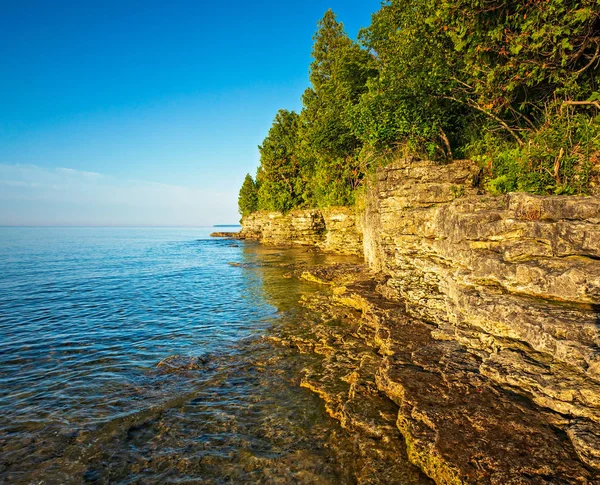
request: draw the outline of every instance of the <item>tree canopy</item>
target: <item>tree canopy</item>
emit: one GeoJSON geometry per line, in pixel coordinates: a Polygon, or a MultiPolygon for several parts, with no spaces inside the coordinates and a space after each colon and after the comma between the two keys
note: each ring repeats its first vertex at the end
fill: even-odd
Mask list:
{"type": "Polygon", "coordinates": [[[535,0],[528,2],[489,0],[388,0],[373,14],[371,25],[361,30],[357,41],[351,40],[331,9],[317,24],[310,67],[310,85],[303,94],[301,114],[280,110],[260,149],[261,158],[256,178],[258,189],[257,209],[286,211],[296,207],[321,207],[331,205],[351,205],[369,170],[397,155],[433,159],[443,163],[457,157],[471,157],[485,169],[489,191],[523,190],[538,193],[587,193],[591,165],[600,161],[600,128],[598,119],[600,46],[600,0],[535,0]]]}
{"type": "Polygon", "coordinates": [[[281,109],[277,114],[267,136],[259,148],[260,154],[260,166],[257,173],[258,193],[258,205],[260,209],[287,211],[302,204],[302,199],[305,184],[301,172],[301,164],[297,154],[299,117],[297,113],[281,109]]]}

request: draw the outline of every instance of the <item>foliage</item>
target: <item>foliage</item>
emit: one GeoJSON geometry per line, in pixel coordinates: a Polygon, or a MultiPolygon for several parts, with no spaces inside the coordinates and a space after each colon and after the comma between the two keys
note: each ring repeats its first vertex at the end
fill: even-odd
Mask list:
{"type": "Polygon", "coordinates": [[[366,89],[365,85],[367,80],[376,74],[374,60],[370,54],[363,50],[347,36],[343,29],[343,25],[337,21],[334,13],[329,9],[318,25],[319,29],[314,37],[313,60],[310,69],[311,86],[303,96],[303,139],[316,153],[331,157],[345,157],[356,150],[360,143],[348,125],[347,108],[356,102],[358,98],[366,89]]]}
{"type": "Polygon", "coordinates": [[[516,190],[544,194],[581,194],[589,191],[591,167],[598,162],[600,131],[597,117],[600,106],[599,86],[600,44],[600,0],[531,0],[527,2],[491,0],[386,0],[373,16],[371,25],[360,32],[358,43],[349,38],[330,9],[319,22],[314,38],[309,88],[303,93],[301,114],[280,110],[260,149],[261,160],[256,177],[259,209],[286,211],[296,207],[317,207],[353,204],[368,174],[394,157],[407,156],[444,161],[459,157],[473,157],[486,168],[488,189],[495,194],[516,190]]]}
{"type": "Polygon", "coordinates": [[[310,67],[311,87],[304,92],[300,136],[305,158],[310,161],[313,173],[310,183],[310,203],[315,206],[347,205],[352,203],[353,193],[363,176],[358,159],[358,154],[362,146],[361,140],[356,136],[350,126],[349,110],[358,100],[360,95],[366,91],[366,81],[377,74],[375,61],[371,54],[361,48],[347,36],[341,23],[337,21],[334,13],[329,9],[318,24],[318,29],[314,37],[313,61],[310,67]]]}
{"type": "Polygon", "coordinates": [[[258,194],[255,182],[249,173],[247,174],[239,193],[238,200],[238,209],[242,217],[246,216],[258,210],[258,194]]]}
{"type": "Polygon", "coordinates": [[[258,192],[258,209],[263,210],[287,211],[301,204],[305,184],[301,174],[301,165],[296,152],[298,133],[298,113],[280,109],[267,136],[259,148],[260,154],[260,167],[257,174],[258,192]]]}
{"type": "Polygon", "coordinates": [[[454,76],[451,96],[458,102],[482,113],[506,129],[518,143],[522,129],[535,129],[543,119],[545,106],[556,98],[567,99],[587,99],[597,87],[597,66],[600,50],[600,9],[598,0],[569,1],[563,0],[534,0],[526,2],[491,0],[456,0],[438,2],[427,22],[439,32],[446,32],[454,47],[453,59],[460,58],[460,62],[452,61],[454,76]]]}
{"type": "Polygon", "coordinates": [[[515,145],[489,136],[479,147],[471,147],[473,158],[481,162],[488,171],[490,178],[487,185],[488,189],[495,194],[516,191],[522,191],[540,194],[586,194],[589,188],[591,167],[600,160],[600,123],[595,119],[583,113],[577,113],[571,108],[558,108],[558,110],[546,110],[544,123],[535,131],[531,132],[523,145],[515,145]],[[478,148],[481,154],[475,154],[478,148]]]}
{"type": "Polygon", "coordinates": [[[367,93],[361,97],[360,102],[351,111],[354,132],[365,142],[377,148],[405,145],[413,154],[428,158],[452,158],[450,139],[461,123],[451,113],[463,110],[459,107],[451,108],[451,101],[447,99],[449,94],[448,81],[452,76],[451,65],[447,62],[452,49],[450,40],[426,22],[433,7],[431,1],[418,0],[409,2],[397,1],[387,2],[373,17],[371,26],[361,32],[360,37],[365,47],[376,54],[379,71],[378,76],[369,80],[367,93]]]}

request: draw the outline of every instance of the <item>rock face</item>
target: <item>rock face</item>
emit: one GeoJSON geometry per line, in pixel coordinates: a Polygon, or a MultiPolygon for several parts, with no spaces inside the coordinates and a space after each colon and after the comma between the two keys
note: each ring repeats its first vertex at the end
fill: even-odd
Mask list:
{"type": "Polygon", "coordinates": [[[364,219],[365,258],[370,266],[387,277],[377,288],[381,294],[402,304],[409,316],[435,324],[432,337],[469,353],[480,377],[498,387],[511,390],[551,413],[553,425],[566,433],[583,464],[600,471],[600,199],[596,197],[541,197],[524,194],[512,194],[497,198],[477,194],[478,167],[464,160],[440,167],[428,162],[400,163],[379,171],[376,185],[370,187],[364,219]]]}
{"type": "Polygon", "coordinates": [[[330,287],[330,296],[304,298],[303,303],[323,315],[321,322],[312,322],[284,338],[289,346],[323,356],[320,367],[305,369],[302,385],[318,394],[325,402],[327,411],[349,430],[362,433],[356,441],[363,445],[377,437],[378,456],[387,463],[388,474],[378,474],[357,483],[382,484],[401,484],[424,483],[404,464],[406,456],[438,484],[598,484],[599,474],[581,458],[584,452],[593,457],[595,436],[587,426],[581,432],[581,445],[571,438],[572,418],[548,410],[516,392],[512,387],[499,385],[481,371],[486,356],[456,341],[438,338],[436,325],[411,316],[396,302],[382,298],[377,289],[382,277],[344,267],[311,268],[309,279],[305,269],[301,277],[330,287]],[[394,415],[396,428],[404,436],[404,447],[395,450],[388,445],[397,439],[390,426],[394,415]]]}
{"type": "MultiPolygon", "coordinates": [[[[349,210],[256,213],[243,221],[243,236],[274,244],[286,243],[315,245],[326,250],[363,254],[369,270],[318,268],[303,271],[299,277],[322,285],[329,296],[304,302],[323,314],[323,324],[315,324],[300,337],[296,336],[287,344],[322,355],[322,370],[307,372],[302,383],[323,398],[330,413],[345,426],[364,430],[374,438],[381,429],[382,440],[394,441],[389,425],[390,412],[396,413],[396,426],[405,440],[405,455],[437,483],[450,484],[600,484],[600,197],[535,196],[521,193],[497,197],[485,195],[479,187],[481,171],[472,161],[458,161],[445,165],[428,162],[401,161],[378,171],[376,181],[368,188],[364,211],[358,220],[349,210]]],[[[398,483],[412,483],[408,469],[368,483],[393,483],[393,476],[404,476],[398,483]]]]}
{"type": "Polygon", "coordinates": [[[220,238],[239,239],[240,237],[240,233],[238,232],[214,232],[210,234],[210,237],[220,238]]]}
{"type": "Polygon", "coordinates": [[[362,255],[362,230],[357,224],[357,218],[353,210],[345,207],[335,207],[322,210],[314,209],[292,211],[286,214],[279,212],[257,212],[243,218],[241,236],[242,238],[259,240],[265,244],[273,245],[292,244],[296,245],[319,246],[323,251],[345,254],[362,255]]]}

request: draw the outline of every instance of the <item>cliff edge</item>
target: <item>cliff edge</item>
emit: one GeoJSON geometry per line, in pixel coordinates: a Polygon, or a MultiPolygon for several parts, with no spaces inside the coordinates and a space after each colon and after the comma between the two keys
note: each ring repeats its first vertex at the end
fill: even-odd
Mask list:
{"type": "MultiPolygon", "coordinates": [[[[380,170],[367,192],[365,210],[357,216],[348,209],[297,211],[289,214],[257,213],[243,219],[243,234],[273,244],[287,243],[319,246],[325,250],[363,254],[369,269],[337,283],[335,274],[327,280],[332,289],[328,304],[314,305],[322,312],[346,323],[347,332],[374,350],[367,373],[349,364],[334,380],[342,380],[355,371],[354,389],[362,379],[398,406],[396,425],[404,437],[409,458],[438,483],[600,483],[600,197],[542,197],[519,193],[494,198],[480,192],[480,169],[469,160],[444,164],[402,161],[380,170]]],[[[345,344],[351,337],[338,338],[337,352],[328,351],[322,364],[330,376],[342,359],[331,356],[350,351],[345,344]]],[[[307,379],[306,386],[332,400],[322,379],[307,379]]],[[[342,408],[357,397],[355,393],[336,397],[342,408]]],[[[315,281],[328,279],[316,270],[315,281]]],[[[347,362],[365,361],[350,357],[347,362]]],[[[325,326],[321,334],[333,331],[325,326]]]]}

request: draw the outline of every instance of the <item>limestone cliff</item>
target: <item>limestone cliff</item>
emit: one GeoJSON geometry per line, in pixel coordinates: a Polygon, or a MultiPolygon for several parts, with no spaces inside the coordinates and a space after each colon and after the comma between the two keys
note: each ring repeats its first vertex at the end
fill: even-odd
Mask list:
{"type": "MultiPolygon", "coordinates": [[[[271,244],[289,243],[315,245],[327,250],[360,254],[362,249],[371,274],[329,281],[332,288],[329,306],[320,304],[320,310],[348,325],[334,328],[341,335],[331,336],[333,327],[325,326],[318,333],[338,343],[338,351],[326,350],[322,374],[337,382],[356,374],[352,390],[335,398],[341,407],[364,400],[354,389],[374,387],[398,406],[397,426],[405,438],[409,458],[438,483],[600,483],[600,197],[542,197],[519,193],[493,198],[479,189],[480,170],[473,162],[459,161],[447,165],[402,161],[380,170],[367,192],[365,209],[359,220],[348,210],[257,213],[243,220],[243,234],[271,244]],[[376,351],[353,356],[346,343],[359,338],[376,351]],[[370,376],[357,363],[369,361],[370,376]],[[333,307],[351,308],[341,312],[333,307]]],[[[314,378],[305,384],[331,401],[324,378],[314,378]]],[[[337,409],[340,419],[349,423],[353,420],[337,409]]],[[[322,344],[307,345],[318,353],[322,344]]]]}
{"type": "MultiPolygon", "coordinates": [[[[401,302],[408,314],[437,326],[432,335],[436,340],[457,343],[477,360],[477,373],[500,387],[516,393],[553,412],[552,423],[568,436],[582,462],[600,471],[600,197],[540,197],[524,194],[510,194],[504,197],[491,197],[477,194],[478,167],[468,162],[457,162],[443,167],[426,162],[402,162],[378,172],[377,182],[369,190],[364,226],[365,257],[369,265],[387,277],[377,289],[389,298],[401,302]]],[[[433,419],[433,428],[440,424],[433,419]]]]}
{"type": "Polygon", "coordinates": [[[345,207],[335,207],[322,210],[314,209],[292,211],[286,214],[279,212],[257,212],[243,218],[241,236],[246,239],[257,239],[263,243],[272,245],[287,244],[318,246],[324,251],[358,255],[362,255],[362,230],[357,224],[357,217],[353,210],[345,207]]]}

